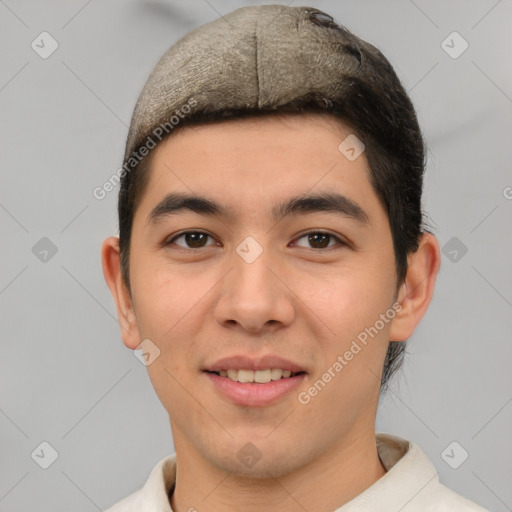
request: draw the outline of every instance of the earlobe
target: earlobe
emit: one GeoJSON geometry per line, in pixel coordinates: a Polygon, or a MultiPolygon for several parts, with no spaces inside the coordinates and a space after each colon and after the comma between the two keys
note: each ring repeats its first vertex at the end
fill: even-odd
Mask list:
{"type": "Polygon", "coordinates": [[[109,237],[102,243],[101,255],[103,272],[106,283],[110,290],[114,299],[116,306],[119,324],[121,328],[121,334],[123,342],[127,347],[133,350],[139,346],[140,342],[140,338],[137,324],[130,293],[122,278],[120,261],[119,244],[119,239],[116,237],[109,237]]]}
{"type": "Polygon", "coordinates": [[[441,259],[439,245],[435,236],[425,231],[422,236],[418,250],[408,257],[408,269],[406,277],[399,291],[397,301],[402,307],[393,320],[390,332],[390,341],[405,341],[410,337],[424,315],[429,305],[433,295],[435,282],[440,266],[441,259]]]}

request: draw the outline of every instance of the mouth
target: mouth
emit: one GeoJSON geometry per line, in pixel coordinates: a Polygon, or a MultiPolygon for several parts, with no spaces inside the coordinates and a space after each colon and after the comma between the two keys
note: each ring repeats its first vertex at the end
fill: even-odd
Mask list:
{"type": "Polygon", "coordinates": [[[292,372],[288,370],[274,369],[254,370],[238,369],[212,371],[204,370],[203,374],[208,378],[217,396],[221,399],[237,406],[250,407],[266,407],[283,399],[302,384],[308,375],[305,371],[292,372]]]}
{"type": "Polygon", "coordinates": [[[271,369],[256,370],[240,369],[232,369],[216,371],[212,371],[204,370],[208,373],[218,375],[216,376],[227,378],[234,382],[257,384],[265,384],[274,381],[279,381],[279,380],[292,378],[307,372],[304,371],[293,372],[290,370],[286,370],[278,368],[271,369]]]}
{"type": "Polygon", "coordinates": [[[285,399],[291,392],[302,384],[309,377],[305,366],[276,354],[239,354],[222,358],[202,368],[202,374],[207,377],[217,397],[236,405],[251,407],[263,407],[285,399]]]}

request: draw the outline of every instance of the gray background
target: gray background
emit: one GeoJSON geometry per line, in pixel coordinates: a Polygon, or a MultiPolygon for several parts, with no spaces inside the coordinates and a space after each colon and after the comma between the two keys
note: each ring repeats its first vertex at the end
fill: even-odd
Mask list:
{"type": "MultiPolygon", "coordinates": [[[[0,512],[102,510],[142,486],[155,463],[173,450],[167,415],[154,393],[145,368],[122,343],[113,301],[103,278],[100,261],[102,239],[117,232],[117,188],[99,201],[91,193],[119,168],[132,109],[145,80],[161,54],[184,33],[235,8],[257,2],[198,0],[180,3],[176,1],[110,0],[25,1],[0,0],[0,143],[1,159],[0,224],[3,249],[0,270],[1,354],[0,365],[0,512]],[[30,45],[46,30],[60,47],[44,60],[30,45]],[[48,442],[59,456],[47,470],[39,467],[52,453],[42,442],[48,442]],[[58,252],[41,253],[48,245],[50,239],[58,252]]],[[[308,1],[292,3],[324,9],[354,32],[379,47],[392,62],[414,102],[430,151],[423,201],[444,252],[433,303],[411,341],[405,368],[380,406],[377,429],[415,441],[428,453],[447,486],[494,511],[512,511],[511,371],[512,289],[512,176],[510,172],[512,138],[511,1],[308,1]],[[470,44],[466,51],[454,59],[441,44],[455,30],[470,44]],[[451,468],[463,459],[464,449],[470,455],[458,469],[451,468]],[[443,452],[455,440],[454,451],[443,452]]],[[[464,42],[453,38],[446,43],[457,53],[464,42]]]]}

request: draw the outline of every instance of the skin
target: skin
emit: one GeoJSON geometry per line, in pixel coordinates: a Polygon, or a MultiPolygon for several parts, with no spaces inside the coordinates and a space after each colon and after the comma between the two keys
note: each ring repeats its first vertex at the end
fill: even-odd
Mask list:
{"type": "Polygon", "coordinates": [[[375,419],[382,371],[388,340],[403,341],[410,337],[429,305],[440,263],[439,244],[434,236],[425,232],[417,252],[409,256],[408,276],[397,292],[394,254],[388,218],[370,183],[365,154],[350,162],[337,148],[351,130],[337,120],[316,113],[240,120],[183,128],[155,149],[149,182],[134,217],[130,266],[131,296],[122,280],[117,237],[107,237],[102,246],[103,272],[116,304],[124,345],[135,350],[143,339],[150,339],[162,353],[147,369],[155,390],[169,415],[178,463],[176,486],[170,501],[174,511],[259,511],[268,508],[279,512],[311,510],[330,511],[353,499],[385,474],[375,444],[375,419]],[[240,407],[221,396],[201,369],[221,358],[242,353],[254,356],[276,354],[296,362],[309,372],[300,388],[266,407],[240,407]],[[275,223],[268,214],[276,203],[296,195],[317,192],[340,192],[359,204],[369,217],[367,226],[332,212],[300,213],[275,223]],[[396,299],[402,310],[306,405],[299,403],[296,394],[309,388],[348,348],[357,335],[392,307],[396,299]],[[148,212],[170,191],[204,195],[232,209],[232,219],[186,211],[171,215],[152,226],[147,223],[148,212]],[[264,250],[253,263],[247,264],[235,250],[247,236],[252,236],[264,250]],[[249,442],[258,448],[262,458],[250,469],[240,462],[236,453],[249,442]],[[187,248],[185,238],[172,239],[186,230],[207,232],[202,248],[187,248]],[[312,245],[305,233],[327,231],[348,245],[330,237],[327,249],[312,245]]]}

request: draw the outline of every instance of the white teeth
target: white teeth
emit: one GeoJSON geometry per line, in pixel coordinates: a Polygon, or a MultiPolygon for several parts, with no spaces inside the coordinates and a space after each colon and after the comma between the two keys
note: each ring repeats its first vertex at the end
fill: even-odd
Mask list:
{"type": "Polygon", "coordinates": [[[254,380],[254,371],[250,370],[245,370],[241,369],[243,370],[238,370],[238,382],[245,383],[253,382],[254,380]]]}
{"type": "Polygon", "coordinates": [[[272,380],[276,380],[280,379],[283,373],[284,372],[280,369],[272,369],[271,372],[271,376],[272,380]]]}
{"type": "Polygon", "coordinates": [[[254,372],[254,381],[258,383],[266,383],[271,381],[271,372],[270,368],[265,370],[259,370],[254,372]]]}
{"type": "Polygon", "coordinates": [[[231,369],[227,370],[223,370],[219,371],[220,376],[228,378],[236,382],[247,383],[267,383],[271,381],[279,380],[282,378],[289,378],[292,372],[290,370],[274,369],[267,369],[254,371],[242,369],[239,370],[235,369],[231,369]]]}

